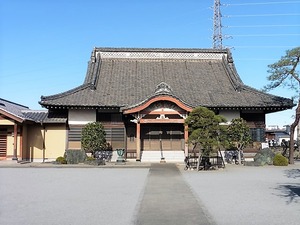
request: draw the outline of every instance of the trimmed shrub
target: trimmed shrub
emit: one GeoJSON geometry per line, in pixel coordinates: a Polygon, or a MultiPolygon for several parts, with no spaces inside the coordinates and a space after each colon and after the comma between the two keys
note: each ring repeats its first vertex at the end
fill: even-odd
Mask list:
{"type": "Polygon", "coordinates": [[[82,130],[81,142],[81,146],[85,152],[94,154],[96,150],[102,150],[106,148],[106,134],[103,125],[99,122],[93,122],[85,125],[85,126],[82,130]]]}
{"type": "Polygon", "coordinates": [[[91,157],[87,157],[84,163],[86,164],[96,166],[103,165],[107,164],[105,162],[105,160],[98,158],[91,157]]]}
{"type": "Polygon", "coordinates": [[[96,159],[92,156],[88,156],[85,160],[85,162],[83,163],[90,165],[96,165],[96,159]]]}
{"type": "Polygon", "coordinates": [[[59,164],[67,164],[67,159],[66,161],[65,157],[61,156],[56,158],[56,163],[59,164]]]}
{"type": "Polygon", "coordinates": [[[288,166],[288,159],[282,155],[280,154],[276,154],[273,160],[273,165],[276,166],[288,166]]]}

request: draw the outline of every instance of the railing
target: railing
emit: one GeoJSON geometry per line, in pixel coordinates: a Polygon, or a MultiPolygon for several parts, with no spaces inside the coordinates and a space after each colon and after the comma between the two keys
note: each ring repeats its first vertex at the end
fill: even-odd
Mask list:
{"type": "Polygon", "coordinates": [[[216,155],[218,156],[199,156],[201,157],[193,156],[189,156],[185,158],[185,170],[189,169],[206,170],[218,168],[224,168],[225,166],[225,164],[222,156],[216,155]]]}

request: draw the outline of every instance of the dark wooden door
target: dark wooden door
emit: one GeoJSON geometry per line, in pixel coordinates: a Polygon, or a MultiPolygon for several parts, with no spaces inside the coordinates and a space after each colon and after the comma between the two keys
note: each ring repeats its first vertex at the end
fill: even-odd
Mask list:
{"type": "Polygon", "coordinates": [[[183,150],[184,148],[184,133],[183,129],[184,129],[182,124],[176,124],[172,125],[166,124],[155,124],[151,125],[147,124],[148,125],[142,125],[141,130],[141,136],[142,150],[146,150],[144,151],[151,150],[164,150],[183,150]]]}

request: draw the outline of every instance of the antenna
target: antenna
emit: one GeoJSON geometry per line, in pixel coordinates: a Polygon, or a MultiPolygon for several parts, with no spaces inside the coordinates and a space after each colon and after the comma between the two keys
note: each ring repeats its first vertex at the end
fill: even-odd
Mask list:
{"type": "Polygon", "coordinates": [[[213,11],[214,9],[213,26],[213,49],[223,49],[223,45],[222,40],[223,40],[222,29],[221,19],[222,17],[220,7],[221,5],[220,0],[214,0],[214,4],[213,11]]]}

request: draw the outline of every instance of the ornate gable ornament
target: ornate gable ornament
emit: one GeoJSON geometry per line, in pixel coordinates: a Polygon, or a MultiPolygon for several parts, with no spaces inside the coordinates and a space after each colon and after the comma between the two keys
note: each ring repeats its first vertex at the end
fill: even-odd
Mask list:
{"type": "Polygon", "coordinates": [[[170,94],[172,93],[172,89],[171,89],[170,85],[166,84],[168,83],[162,82],[161,83],[157,85],[155,90],[155,94],[162,94],[160,93],[164,94],[166,93],[170,94]]]}

